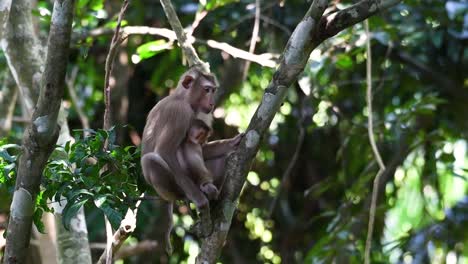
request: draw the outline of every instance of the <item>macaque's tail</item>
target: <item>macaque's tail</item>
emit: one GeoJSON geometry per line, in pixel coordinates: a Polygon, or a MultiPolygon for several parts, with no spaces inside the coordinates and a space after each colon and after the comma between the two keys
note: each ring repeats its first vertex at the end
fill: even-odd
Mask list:
{"type": "Polygon", "coordinates": [[[167,216],[166,223],[166,230],[164,236],[165,242],[165,250],[167,255],[170,256],[172,255],[173,251],[170,238],[172,229],[173,227],[173,202],[166,202],[161,204],[162,214],[167,216]]]}

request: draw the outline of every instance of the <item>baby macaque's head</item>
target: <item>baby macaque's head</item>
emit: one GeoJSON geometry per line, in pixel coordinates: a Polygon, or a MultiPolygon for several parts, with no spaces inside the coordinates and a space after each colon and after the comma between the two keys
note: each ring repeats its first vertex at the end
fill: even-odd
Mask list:
{"type": "Polygon", "coordinates": [[[202,145],[206,143],[208,138],[211,136],[212,132],[212,117],[210,114],[198,113],[196,119],[192,122],[188,135],[188,140],[196,144],[198,144],[202,145]]]}

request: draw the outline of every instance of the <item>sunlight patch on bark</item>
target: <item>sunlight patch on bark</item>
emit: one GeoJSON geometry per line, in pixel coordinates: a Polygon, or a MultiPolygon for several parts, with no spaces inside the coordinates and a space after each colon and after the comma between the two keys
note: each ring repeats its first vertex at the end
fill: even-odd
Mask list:
{"type": "Polygon", "coordinates": [[[21,187],[19,189],[14,192],[13,199],[10,210],[11,212],[11,216],[14,218],[18,218],[29,217],[33,215],[34,209],[32,197],[30,193],[25,189],[21,187]]]}
{"type": "Polygon", "coordinates": [[[246,135],[246,147],[249,148],[253,148],[257,146],[258,142],[259,142],[260,136],[255,130],[250,130],[246,135]]]}

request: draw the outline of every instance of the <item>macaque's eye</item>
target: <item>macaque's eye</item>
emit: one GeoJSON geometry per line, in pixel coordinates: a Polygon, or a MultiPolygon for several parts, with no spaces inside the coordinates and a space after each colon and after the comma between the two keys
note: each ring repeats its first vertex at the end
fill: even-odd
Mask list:
{"type": "Polygon", "coordinates": [[[204,90],[207,94],[210,90],[210,87],[205,86],[204,89],[204,90]]]}

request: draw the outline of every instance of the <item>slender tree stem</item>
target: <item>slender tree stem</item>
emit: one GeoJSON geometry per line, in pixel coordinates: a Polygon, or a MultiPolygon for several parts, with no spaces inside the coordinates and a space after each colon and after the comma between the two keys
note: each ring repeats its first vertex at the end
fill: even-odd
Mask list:
{"type": "Polygon", "coordinates": [[[377,199],[379,190],[379,184],[380,178],[382,174],[385,170],[385,166],[382,159],[380,154],[374,137],[373,118],[372,95],[372,66],[371,47],[370,43],[371,39],[369,28],[368,20],[365,20],[364,23],[367,37],[366,44],[367,53],[366,70],[366,78],[367,84],[366,97],[368,112],[368,135],[371,147],[378,164],[379,170],[373,182],[372,197],[369,215],[368,229],[367,234],[365,250],[365,264],[369,264],[371,260],[370,255],[372,243],[372,237],[374,225],[376,210],[377,199]]]}
{"type": "MultiPolygon", "coordinates": [[[[256,0],[255,11],[255,17],[253,30],[249,48],[249,53],[254,53],[255,49],[255,48],[259,34],[259,30],[261,13],[260,0],[256,0]]],[[[250,68],[250,61],[246,61],[245,64],[243,75],[243,80],[245,80],[247,76],[249,68],[250,68]]]]}

